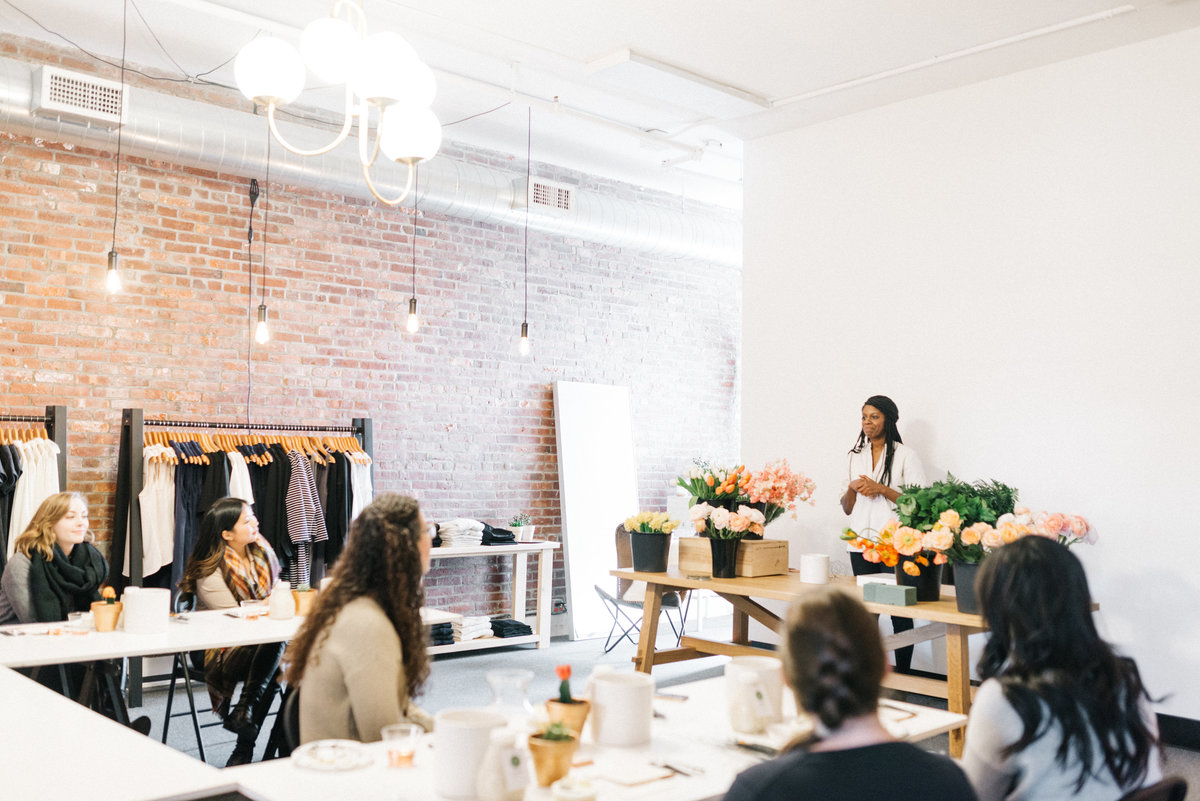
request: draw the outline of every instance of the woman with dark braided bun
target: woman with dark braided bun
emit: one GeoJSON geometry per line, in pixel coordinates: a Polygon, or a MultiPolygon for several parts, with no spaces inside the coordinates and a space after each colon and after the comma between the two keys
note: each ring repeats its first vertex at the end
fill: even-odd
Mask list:
{"type": "Polygon", "coordinates": [[[287,680],[300,688],[299,717],[301,740],[352,739],[367,742],[380,740],[383,725],[410,721],[431,730],[432,719],[411,702],[430,672],[420,611],[424,602],[423,577],[430,564],[431,537],[415,499],[388,492],[377,497],[353,520],[345,548],[336,564],[329,586],[322,591],[287,653],[292,665],[287,680]]]}
{"type": "Polygon", "coordinates": [[[841,590],[825,588],[798,601],[788,614],[783,656],[786,678],[796,697],[797,706],[815,717],[817,734],[811,741],[790,746],[778,757],[739,774],[724,801],[792,801],[797,798],[875,801],[883,797],[891,801],[976,801],[976,796],[962,771],[950,759],[930,753],[910,744],[894,740],[878,720],[877,705],[886,663],[880,635],[874,618],[857,599],[841,590]]]}

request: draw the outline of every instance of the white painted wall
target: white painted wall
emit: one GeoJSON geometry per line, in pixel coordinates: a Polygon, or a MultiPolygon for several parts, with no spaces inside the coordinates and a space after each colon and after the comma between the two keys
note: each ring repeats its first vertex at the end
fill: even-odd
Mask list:
{"type": "Polygon", "coordinates": [[[1096,548],[1076,548],[1087,566],[1105,634],[1137,659],[1153,694],[1170,694],[1160,712],[1200,719],[1200,565],[1196,516],[1200,494],[1200,382],[1197,311],[1200,295],[1200,30],[1194,30],[753,141],[746,148],[742,454],[751,465],[784,454],[817,480],[817,507],[772,528],[792,541],[792,554],[814,549],[845,557],[836,535],[845,523],[837,502],[863,399],[884,393],[898,401],[902,436],[921,453],[931,476],[947,469],[963,479],[996,478],[1017,486],[1026,505],[1088,515],[1102,535],[1096,548]]]}

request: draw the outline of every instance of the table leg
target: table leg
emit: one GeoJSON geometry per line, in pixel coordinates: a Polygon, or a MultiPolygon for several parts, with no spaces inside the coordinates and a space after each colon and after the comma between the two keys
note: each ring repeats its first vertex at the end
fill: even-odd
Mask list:
{"type": "Polygon", "coordinates": [[[749,615],[744,611],[736,607],[733,611],[731,642],[741,644],[747,644],[749,641],[749,615]]]}
{"type": "Polygon", "coordinates": [[[658,624],[661,609],[663,586],[647,582],[643,608],[642,622],[639,637],[636,661],[636,669],[641,672],[650,673],[653,667],[658,624]]]}
{"type": "MultiPolygon", "coordinates": [[[[543,548],[538,553],[538,571],[536,597],[536,630],[539,636],[536,648],[549,648],[551,641],[551,610],[552,596],[553,550],[549,548],[543,548]]],[[[523,555],[517,557],[524,564],[525,560],[523,555]]]]}
{"type": "Polygon", "coordinates": [[[527,568],[527,553],[513,553],[511,612],[511,618],[519,622],[525,622],[526,616],[527,568]]]}
{"type": "MultiPolygon", "coordinates": [[[[971,704],[968,639],[968,630],[961,626],[947,623],[946,631],[947,685],[948,692],[947,705],[949,711],[965,714],[969,713],[971,704]]],[[[958,759],[962,756],[965,740],[965,728],[959,728],[949,731],[949,744],[950,756],[958,759]]]]}

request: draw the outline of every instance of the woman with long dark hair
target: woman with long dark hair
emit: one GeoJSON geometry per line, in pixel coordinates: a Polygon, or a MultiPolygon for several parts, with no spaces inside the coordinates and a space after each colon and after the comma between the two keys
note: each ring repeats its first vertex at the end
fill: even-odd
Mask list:
{"type": "Polygon", "coordinates": [[[1099,635],[1092,619],[1091,598],[1083,567],[1067,547],[1046,538],[1029,536],[1003,547],[985,559],[977,577],[978,598],[990,635],[977,669],[984,680],[975,697],[968,724],[963,766],[982,801],[1017,799],[1028,801],[1073,798],[1089,801],[1114,801],[1132,790],[1162,779],[1156,724],[1149,697],[1134,661],[1118,654],[1099,635]]]}
{"type": "MultiPolygon", "coordinates": [[[[857,533],[871,535],[880,530],[895,513],[895,502],[905,486],[925,485],[926,479],[922,463],[914,450],[903,444],[897,425],[899,414],[897,405],[888,396],[876,395],[867,399],[861,410],[861,428],[854,446],[849,452],[848,481],[847,488],[841,499],[842,510],[850,518],[848,526],[857,533]]],[[[860,550],[848,545],[853,575],[859,575],[891,571],[883,565],[866,562],[860,550]]],[[[899,672],[907,672],[911,665],[913,648],[909,646],[895,651],[896,667],[899,672]]],[[[898,633],[914,628],[912,619],[892,617],[893,632],[898,633]]]]}
{"type": "MultiPolygon", "coordinates": [[[[280,566],[272,547],[258,534],[258,522],[249,505],[239,498],[222,498],[212,505],[202,518],[195,547],[187,562],[179,587],[182,593],[194,593],[201,609],[237,608],[242,600],[267,599],[279,576],[280,566]]],[[[278,688],[276,677],[284,647],[284,643],[264,643],[257,645],[208,650],[205,654],[204,671],[214,712],[222,718],[224,728],[239,735],[227,765],[240,765],[251,761],[259,732],[278,688]],[[231,700],[236,686],[240,681],[243,685],[238,700],[231,708],[231,700]]]]}
{"type": "Polygon", "coordinates": [[[289,649],[289,684],[300,687],[299,718],[301,740],[352,739],[368,742],[380,740],[382,726],[407,720],[432,729],[431,718],[411,702],[430,673],[420,612],[424,602],[423,577],[428,568],[432,541],[415,499],[390,493],[379,496],[353,521],[345,547],[334,568],[331,582],[322,592],[289,649]]]}
{"type": "Polygon", "coordinates": [[[798,798],[829,799],[885,798],[891,801],[974,801],[975,796],[962,771],[949,759],[893,739],[879,721],[877,708],[886,661],[876,620],[856,598],[841,590],[828,587],[806,595],[790,609],[784,634],[783,667],[798,706],[816,720],[819,734],[813,741],[788,747],[779,757],[740,773],[724,801],[791,801],[798,798]]]}

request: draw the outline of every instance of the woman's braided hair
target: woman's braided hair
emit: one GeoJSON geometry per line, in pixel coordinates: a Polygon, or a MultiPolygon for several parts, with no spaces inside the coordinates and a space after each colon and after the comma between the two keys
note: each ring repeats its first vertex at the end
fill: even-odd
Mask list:
{"type": "Polygon", "coordinates": [[[798,705],[818,718],[829,732],[838,729],[846,719],[875,712],[885,664],[882,642],[875,619],[858,600],[841,590],[827,588],[799,600],[788,613],[784,655],[784,669],[798,705]]]}

